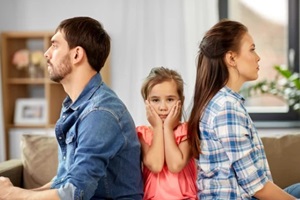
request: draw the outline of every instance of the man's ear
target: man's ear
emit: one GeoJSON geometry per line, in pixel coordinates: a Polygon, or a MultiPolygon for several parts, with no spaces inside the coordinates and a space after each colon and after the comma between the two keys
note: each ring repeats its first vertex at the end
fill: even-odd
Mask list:
{"type": "Polygon", "coordinates": [[[83,58],[85,56],[85,52],[83,48],[79,46],[75,47],[71,56],[72,56],[72,59],[74,64],[80,62],[83,58]]]}
{"type": "Polygon", "coordinates": [[[232,52],[233,51],[228,51],[225,55],[225,61],[227,66],[230,67],[236,67],[236,63],[235,59],[236,57],[236,53],[232,52]]]}

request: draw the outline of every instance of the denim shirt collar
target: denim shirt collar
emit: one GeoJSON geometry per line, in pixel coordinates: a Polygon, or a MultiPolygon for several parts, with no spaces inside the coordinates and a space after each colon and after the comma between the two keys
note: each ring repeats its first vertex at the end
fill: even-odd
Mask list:
{"type": "Polygon", "coordinates": [[[75,101],[76,102],[72,102],[71,98],[68,95],[66,98],[63,102],[63,105],[64,109],[68,109],[69,108],[73,110],[77,110],[78,106],[83,102],[84,102],[92,97],[95,92],[99,88],[102,83],[102,78],[100,74],[101,73],[96,73],[91,79],[78,97],[75,101]]]}

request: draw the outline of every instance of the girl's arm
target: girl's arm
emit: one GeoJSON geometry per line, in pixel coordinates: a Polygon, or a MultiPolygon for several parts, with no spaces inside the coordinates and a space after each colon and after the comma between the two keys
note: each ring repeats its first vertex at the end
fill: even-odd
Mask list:
{"type": "Polygon", "coordinates": [[[145,101],[146,105],[146,108],[147,118],[151,126],[153,132],[153,136],[151,145],[150,146],[141,138],[139,138],[141,143],[142,148],[142,152],[143,164],[150,170],[155,173],[159,173],[163,168],[164,162],[164,152],[163,123],[159,116],[158,115],[149,103],[148,101],[145,101]]]}
{"type": "Polygon", "coordinates": [[[175,139],[174,131],[174,127],[178,126],[181,112],[181,103],[179,100],[173,107],[169,114],[164,123],[164,142],[166,162],[169,171],[173,173],[177,173],[181,171],[186,165],[190,159],[191,157],[191,149],[189,144],[187,140],[182,141],[178,146],[175,139]]]}
{"type": "Polygon", "coordinates": [[[296,199],[296,198],[290,195],[273,183],[269,181],[270,182],[267,182],[263,188],[257,192],[256,192],[254,196],[259,199],[264,200],[292,200],[296,199]]]}

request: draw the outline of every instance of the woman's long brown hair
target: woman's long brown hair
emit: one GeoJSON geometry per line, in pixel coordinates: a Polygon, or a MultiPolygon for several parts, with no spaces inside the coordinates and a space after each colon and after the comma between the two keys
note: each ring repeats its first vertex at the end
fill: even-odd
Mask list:
{"type": "Polygon", "coordinates": [[[239,52],[240,42],[243,36],[247,32],[247,28],[241,23],[224,19],[213,26],[204,36],[199,46],[197,69],[192,108],[188,122],[189,141],[191,145],[193,157],[198,158],[201,152],[200,145],[201,140],[200,136],[199,124],[204,111],[208,103],[219,90],[226,85],[229,75],[228,69],[224,60],[225,55],[228,51],[239,52]]]}

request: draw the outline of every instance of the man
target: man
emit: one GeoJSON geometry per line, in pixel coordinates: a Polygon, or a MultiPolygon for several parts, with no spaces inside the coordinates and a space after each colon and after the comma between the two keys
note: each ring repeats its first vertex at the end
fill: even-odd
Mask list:
{"type": "Polygon", "coordinates": [[[52,44],[45,53],[50,79],[61,84],[68,95],[64,101],[60,118],[57,122],[55,130],[59,146],[59,162],[57,174],[50,183],[33,190],[26,190],[12,186],[8,178],[0,177],[0,199],[52,199],[143,199],[143,188],[140,164],[140,145],[135,130],[135,126],[131,116],[125,106],[112,90],[105,85],[99,73],[105,62],[110,51],[110,38],[99,22],[89,17],[74,17],[61,22],[51,40],[52,44]]]}

